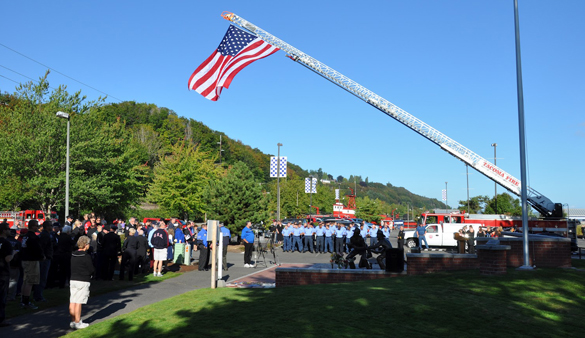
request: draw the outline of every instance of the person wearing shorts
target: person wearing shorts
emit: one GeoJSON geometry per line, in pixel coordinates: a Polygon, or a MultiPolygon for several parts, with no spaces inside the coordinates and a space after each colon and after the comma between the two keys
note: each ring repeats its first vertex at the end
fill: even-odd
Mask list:
{"type": "Polygon", "coordinates": [[[92,262],[90,254],[86,251],[90,248],[90,239],[86,236],[82,236],[78,239],[77,244],[78,250],[72,253],[71,264],[70,297],[70,303],[69,310],[71,319],[70,326],[73,329],[82,329],[87,327],[90,325],[82,322],[81,317],[82,304],[87,304],[90,291],[90,284],[91,276],[96,272],[92,262]]]}
{"type": "Polygon", "coordinates": [[[151,239],[151,243],[154,249],[154,254],[153,275],[156,277],[162,277],[162,264],[167,258],[168,249],[169,243],[168,234],[166,230],[166,225],[162,222],[160,226],[153,234],[151,239]]]}
{"type": "Polygon", "coordinates": [[[40,281],[40,261],[45,259],[44,253],[41,244],[39,237],[35,233],[38,229],[38,221],[33,219],[28,222],[28,232],[23,236],[21,244],[21,257],[23,269],[23,285],[22,290],[21,307],[34,310],[38,308],[34,304],[30,302],[30,296],[33,286],[34,285],[38,285],[40,281]]]}

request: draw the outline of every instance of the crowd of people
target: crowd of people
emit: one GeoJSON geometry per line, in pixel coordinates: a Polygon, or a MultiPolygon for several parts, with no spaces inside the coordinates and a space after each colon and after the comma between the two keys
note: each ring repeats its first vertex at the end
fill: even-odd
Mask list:
{"type": "Polygon", "coordinates": [[[320,222],[316,225],[310,222],[304,223],[300,221],[284,224],[280,222],[275,222],[271,229],[275,233],[277,242],[282,243],[282,251],[287,252],[333,253],[343,254],[351,252],[351,239],[357,231],[364,240],[364,242],[369,241],[369,245],[372,246],[379,242],[378,235],[379,230],[382,233],[384,238],[389,240],[392,229],[389,225],[379,226],[375,224],[368,226],[365,222],[344,224],[339,222],[320,222]]]}
{"type": "MultiPolygon", "coordinates": [[[[146,274],[152,271],[154,277],[161,277],[166,262],[173,260],[174,243],[189,243],[195,251],[200,250],[199,270],[206,270],[209,263],[207,232],[205,225],[199,231],[193,222],[184,223],[175,218],[166,221],[147,221],[142,225],[133,217],[126,222],[117,219],[109,223],[99,216],[87,213],[82,220],[74,220],[67,215],[65,224],[46,220],[41,224],[36,220],[29,220],[27,227],[17,220],[11,228],[5,221],[0,224],[0,326],[9,325],[5,320],[5,302],[20,300],[22,308],[35,309],[39,308],[32,302],[46,302],[44,290],[48,288],[70,288],[70,304],[71,328],[80,329],[88,326],[80,320],[81,304],[86,304],[89,296],[89,283],[93,280],[114,281],[116,267],[119,267],[118,279],[123,281],[127,277],[131,282],[136,274],[146,274]]],[[[231,236],[228,229],[221,226],[225,244],[223,268],[227,270],[225,254],[231,236]]]]}

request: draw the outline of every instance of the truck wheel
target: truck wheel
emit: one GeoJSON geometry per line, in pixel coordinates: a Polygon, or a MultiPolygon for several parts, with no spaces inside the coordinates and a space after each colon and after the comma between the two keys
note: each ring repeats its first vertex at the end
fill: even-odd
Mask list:
{"type": "Polygon", "coordinates": [[[416,247],[418,247],[418,244],[416,240],[411,238],[412,239],[408,239],[406,243],[407,247],[411,248],[416,247]]]}

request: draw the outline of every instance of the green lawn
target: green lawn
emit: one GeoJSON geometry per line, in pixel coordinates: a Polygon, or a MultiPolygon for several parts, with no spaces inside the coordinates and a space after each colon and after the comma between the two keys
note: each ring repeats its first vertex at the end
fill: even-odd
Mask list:
{"type": "MultiPolygon", "coordinates": [[[[123,281],[116,280],[112,281],[106,281],[100,280],[91,282],[90,291],[90,297],[118,290],[125,289],[138,285],[148,283],[156,283],[163,280],[179,276],[183,272],[167,272],[161,277],[155,277],[151,274],[141,275],[135,275],[132,282],[128,281],[127,278],[123,281]]],[[[19,316],[33,311],[37,311],[65,304],[69,304],[69,298],[70,294],[68,286],[62,289],[56,288],[46,289],[43,293],[48,302],[32,302],[40,309],[36,310],[30,310],[21,308],[20,303],[20,297],[17,297],[16,301],[11,301],[7,303],[6,309],[7,319],[19,316]]]]}
{"type": "MultiPolygon", "coordinates": [[[[424,276],[391,278],[364,282],[269,289],[200,289],[137,310],[131,313],[93,325],[86,329],[71,333],[73,337],[233,337],[441,337],[583,337],[585,330],[585,271],[572,269],[540,269],[533,271],[517,271],[510,269],[505,277],[483,277],[476,271],[433,274],[424,276]]],[[[585,268],[585,264],[578,260],[574,266],[585,268]]]]}

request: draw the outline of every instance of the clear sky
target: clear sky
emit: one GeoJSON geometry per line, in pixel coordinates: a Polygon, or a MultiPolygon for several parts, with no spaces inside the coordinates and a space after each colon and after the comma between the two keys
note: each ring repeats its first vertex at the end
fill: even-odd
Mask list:
{"type": "MultiPolygon", "coordinates": [[[[277,143],[284,143],[280,154],[306,169],[321,169],[334,176],[361,175],[364,179],[401,186],[417,194],[441,200],[441,191],[448,181],[448,203],[452,206],[467,198],[466,165],[406,127],[285,57],[281,51],[242,70],[217,102],[211,102],[186,87],[192,71],[214,51],[230,24],[219,15],[230,10],[370,89],[492,162],[495,153],[491,143],[497,143],[497,165],[520,179],[513,8],[513,0],[475,1],[462,0],[310,1],[3,1],[0,25],[0,91],[14,92],[15,83],[42,76],[48,66],[68,76],[54,72],[48,77],[52,88],[65,83],[71,93],[79,89],[92,100],[107,92],[108,102],[131,101],[151,103],[174,110],[179,115],[194,119],[266,153],[277,154],[277,143]]],[[[585,19],[585,0],[519,0],[529,185],[555,202],[567,204],[572,208],[585,208],[585,19]]],[[[494,183],[470,168],[469,195],[494,195],[494,183]]]]}

